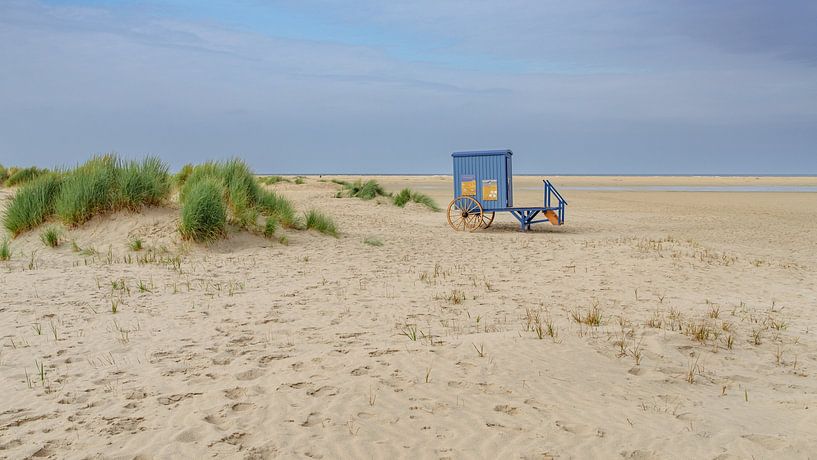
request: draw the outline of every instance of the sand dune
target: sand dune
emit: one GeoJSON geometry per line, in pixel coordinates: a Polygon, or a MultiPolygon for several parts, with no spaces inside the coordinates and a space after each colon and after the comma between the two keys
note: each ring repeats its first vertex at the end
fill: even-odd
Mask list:
{"type": "MultiPolygon", "coordinates": [[[[287,232],[289,246],[241,232],[209,247],[179,241],[176,210],[157,208],[138,214],[118,213],[65,232],[66,243],[56,250],[44,247],[36,230],[12,240],[13,260],[0,263],[0,458],[78,458],[292,458],[812,458],[817,450],[817,264],[817,193],[570,192],[567,226],[543,226],[522,235],[510,215],[500,215],[492,228],[471,234],[452,232],[443,215],[412,204],[402,210],[386,202],[333,198],[336,185],[310,177],[304,185],[282,183],[274,186],[302,210],[316,208],[334,216],[342,235],[337,239],[310,232],[287,232]],[[145,249],[135,253],[126,245],[134,236],[144,240],[145,249]],[[578,323],[595,313],[600,316],[600,325],[578,323]],[[384,241],[380,248],[363,243],[370,235],[384,241]]],[[[604,184],[817,183],[813,178],[780,179],[564,178],[563,183],[604,184]]],[[[378,178],[391,191],[409,185],[432,195],[442,205],[450,201],[451,177],[389,177],[378,178]]],[[[518,205],[541,202],[537,178],[516,178],[518,205]]],[[[0,189],[3,204],[12,191],[0,189]]]]}

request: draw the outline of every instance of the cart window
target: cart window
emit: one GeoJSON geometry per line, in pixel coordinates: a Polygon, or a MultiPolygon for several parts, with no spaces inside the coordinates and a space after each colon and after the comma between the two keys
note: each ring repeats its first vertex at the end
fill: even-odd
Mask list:
{"type": "Polygon", "coordinates": [[[474,175],[462,175],[461,178],[461,195],[466,196],[476,196],[476,180],[474,175]]]}
{"type": "Polygon", "coordinates": [[[496,201],[498,198],[497,180],[493,179],[494,180],[482,180],[482,201],[496,201]]]}

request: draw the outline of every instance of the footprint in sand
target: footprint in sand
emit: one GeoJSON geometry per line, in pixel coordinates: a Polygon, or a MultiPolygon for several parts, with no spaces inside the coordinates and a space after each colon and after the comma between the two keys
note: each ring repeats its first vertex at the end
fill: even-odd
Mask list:
{"type": "Polygon", "coordinates": [[[213,414],[204,417],[203,420],[207,423],[213,425],[221,430],[225,430],[225,422],[222,416],[213,414]]]}
{"type": "Polygon", "coordinates": [[[184,394],[177,394],[169,396],[156,398],[158,402],[163,405],[168,405],[179,402],[179,401],[196,396],[203,394],[201,393],[188,393],[184,394]]]}
{"type": "Polygon", "coordinates": [[[315,397],[333,396],[338,394],[338,389],[334,387],[330,386],[323,386],[315,390],[307,391],[307,395],[315,397]]]}
{"type": "Polygon", "coordinates": [[[266,355],[259,358],[259,365],[263,366],[267,366],[271,362],[273,361],[285,359],[290,357],[290,355],[284,354],[273,354],[269,355],[266,355]]]}
{"type": "Polygon", "coordinates": [[[621,452],[620,454],[623,458],[635,460],[656,460],[661,457],[656,455],[654,451],[638,450],[628,452],[626,451],[621,452]]]}
{"type": "Polygon", "coordinates": [[[246,389],[239,387],[234,387],[234,388],[223,390],[225,397],[232,400],[236,400],[246,395],[246,389]]]}
{"type": "Polygon", "coordinates": [[[224,443],[236,446],[242,446],[242,441],[247,435],[247,433],[241,432],[234,432],[220,439],[219,440],[208,445],[208,447],[212,447],[214,445],[218,443],[224,443]]]}
{"type": "Polygon", "coordinates": [[[231,406],[231,409],[236,412],[241,412],[249,410],[254,408],[255,406],[254,404],[250,403],[236,403],[231,406]]]}
{"type": "Polygon", "coordinates": [[[359,376],[367,374],[370,368],[369,366],[362,366],[364,367],[359,367],[351,371],[351,375],[355,376],[359,376]]]}
{"type": "Polygon", "coordinates": [[[188,443],[194,442],[200,439],[200,435],[197,429],[192,428],[183,431],[176,436],[175,440],[179,442],[188,443]]]}
{"type": "Polygon", "coordinates": [[[513,407],[509,405],[498,405],[494,407],[494,411],[501,412],[502,412],[509,415],[516,415],[519,411],[518,407],[513,407]]]}
{"type": "Polygon", "coordinates": [[[759,434],[749,434],[747,435],[742,435],[741,437],[748,440],[753,442],[767,449],[771,450],[775,450],[783,448],[787,446],[787,442],[783,439],[779,437],[772,436],[759,434]]]}
{"type": "Polygon", "coordinates": [[[241,372],[235,375],[236,379],[242,381],[254,380],[262,376],[264,372],[259,369],[251,369],[246,371],[241,372]]]}
{"type": "Polygon", "coordinates": [[[589,433],[590,428],[588,426],[580,424],[570,424],[566,422],[560,421],[555,421],[555,425],[565,431],[574,434],[578,434],[583,435],[589,433]]]}
{"type": "Polygon", "coordinates": [[[323,419],[318,412],[311,412],[307,417],[305,421],[301,423],[301,426],[306,427],[310,427],[323,424],[323,419]]]}

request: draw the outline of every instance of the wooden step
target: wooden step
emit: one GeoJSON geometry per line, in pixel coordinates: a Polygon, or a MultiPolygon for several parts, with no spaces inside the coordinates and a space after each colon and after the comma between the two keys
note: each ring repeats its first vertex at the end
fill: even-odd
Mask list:
{"type": "Polygon", "coordinates": [[[544,212],[546,217],[550,222],[551,224],[556,225],[560,225],[559,220],[559,218],[556,212],[552,210],[548,210],[544,212]]]}

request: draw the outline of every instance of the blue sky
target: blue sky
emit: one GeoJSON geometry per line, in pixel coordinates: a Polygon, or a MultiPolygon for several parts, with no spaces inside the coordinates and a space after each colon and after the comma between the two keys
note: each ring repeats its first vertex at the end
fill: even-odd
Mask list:
{"type": "Polygon", "coordinates": [[[516,171],[529,173],[618,174],[817,174],[817,2],[654,0],[591,1],[339,0],[136,1],[0,0],[0,164],[72,165],[95,153],[114,151],[126,156],[160,155],[175,167],[187,162],[241,155],[259,171],[289,173],[450,173],[450,151],[483,148],[513,148],[516,171]]]}

